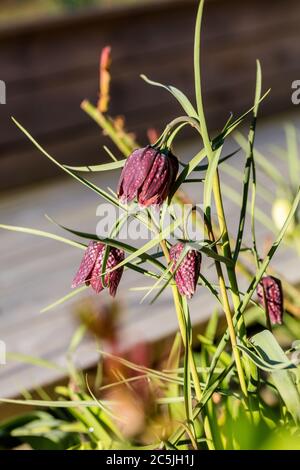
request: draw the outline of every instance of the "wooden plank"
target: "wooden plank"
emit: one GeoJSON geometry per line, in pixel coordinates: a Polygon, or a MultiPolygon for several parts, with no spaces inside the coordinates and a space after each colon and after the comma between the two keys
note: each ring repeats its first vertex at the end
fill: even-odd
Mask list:
{"type": "MultiPolygon", "coordinates": [[[[184,0],[172,3],[168,1],[109,11],[94,10],[89,13],[28,25],[0,30],[0,62],[1,78],[7,81],[8,105],[0,107],[0,188],[4,189],[56,174],[48,165],[35,165],[34,156],[19,131],[13,127],[8,117],[13,114],[56,154],[63,150],[62,160],[82,163],[87,152],[96,159],[99,153],[87,142],[97,143],[98,130],[90,124],[79,108],[80,101],[87,96],[95,102],[97,90],[97,60],[100,48],[107,43],[112,44],[114,53],[112,92],[112,114],[126,114],[129,128],[135,130],[142,139],[148,125],[161,127],[176,114],[176,104],[161,90],[151,88],[138,80],[138,73],[143,72],[160,81],[175,84],[193,97],[192,66],[192,51],[194,16],[197,1],[184,0]]],[[[255,61],[257,57],[262,61],[265,88],[272,87],[272,98],[266,102],[265,112],[270,113],[291,109],[290,91],[291,83],[300,73],[298,61],[300,38],[299,28],[300,4],[295,0],[288,0],[283,8],[282,1],[248,2],[227,1],[225,9],[223,0],[207,2],[203,32],[203,67],[205,98],[210,126],[214,128],[222,125],[230,110],[238,114],[252,101],[255,61]]]]}

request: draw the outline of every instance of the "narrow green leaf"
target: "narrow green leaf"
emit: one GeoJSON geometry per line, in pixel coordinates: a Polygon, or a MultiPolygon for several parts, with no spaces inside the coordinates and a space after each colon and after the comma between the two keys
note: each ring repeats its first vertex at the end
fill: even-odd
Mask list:
{"type": "MultiPolygon", "coordinates": [[[[271,373],[271,377],[288,410],[291,414],[296,422],[300,422],[300,398],[298,390],[290,371],[286,370],[277,370],[271,373]]],[[[267,357],[269,361],[276,363],[285,363],[288,365],[290,362],[274,337],[269,330],[264,330],[251,338],[251,342],[260,352],[261,356],[267,357]]]]}
{"type": "Polygon", "coordinates": [[[126,162],[126,159],[122,159],[124,160],[119,160],[115,162],[108,163],[96,165],[84,166],[74,166],[64,165],[63,164],[64,168],[78,172],[101,172],[113,170],[118,169],[123,167],[126,162]]]}
{"type": "MultiPolygon", "coordinates": [[[[18,405],[24,405],[51,408],[73,408],[82,407],[86,408],[91,407],[98,407],[99,405],[93,400],[76,400],[72,401],[68,400],[28,400],[16,399],[0,398],[0,402],[18,405]]],[[[102,401],[102,403],[108,405],[112,403],[108,401],[102,401]]]]}
{"type": "MultiPolygon", "coordinates": [[[[239,117],[233,122],[232,122],[224,129],[223,129],[221,133],[213,139],[212,146],[215,151],[219,146],[223,144],[226,137],[232,133],[243,121],[247,115],[251,113],[253,111],[254,107],[253,105],[252,107],[239,117]]],[[[258,103],[258,104],[262,102],[268,95],[270,92],[270,88],[260,99],[258,103]]]]}
{"type": "Polygon", "coordinates": [[[290,369],[295,368],[295,365],[289,361],[287,362],[276,362],[267,356],[266,359],[264,359],[256,354],[248,348],[241,344],[237,346],[237,347],[246,354],[247,357],[252,360],[253,363],[259,368],[268,372],[278,371],[279,370],[290,369]]]}
{"type": "Polygon", "coordinates": [[[85,285],[75,289],[64,296],[60,298],[54,302],[43,308],[40,312],[40,313],[44,313],[56,307],[69,300],[80,293],[89,288],[85,285]]]}
{"type": "Polygon", "coordinates": [[[80,249],[85,250],[86,246],[82,244],[51,233],[35,229],[25,227],[21,227],[9,225],[0,224],[0,228],[12,231],[25,233],[38,236],[52,239],[69,245],[80,249]]]}
{"type": "Polygon", "coordinates": [[[169,205],[174,195],[181,185],[189,175],[206,156],[206,152],[203,148],[200,152],[198,152],[186,166],[182,171],[178,177],[172,189],[171,195],[169,197],[169,205]]]}
{"type": "Polygon", "coordinates": [[[25,354],[11,352],[7,352],[7,357],[9,360],[28,364],[43,368],[52,369],[58,370],[62,372],[66,372],[66,368],[64,368],[57,364],[51,361],[33,356],[25,354]]]}
{"type": "MultiPolygon", "coordinates": [[[[79,237],[84,238],[91,240],[99,241],[110,246],[117,247],[115,248],[121,249],[129,253],[134,254],[138,251],[136,248],[130,245],[115,239],[111,238],[102,238],[92,233],[88,233],[75,230],[66,227],[58,223],[48,216],[46,217],[61,228],[79,237]]],[[[138,257],[144,262],[148,262],[161,270],[165,270],[165,266],[161,263],[154,257],[145,253],[141,253],[138,257]]]]}
{"type": "MultiPolygon", "coordinates": [[[[201,0],[198,8],[195,27],[194,46],[194,68],[195,90],[196,100],[197,104],[197,108],[199,116],[202,114],[203,106],[202,100],[201,81],[200,53],[201,43],[201,30],[202,18],[203,14],[204,0],[201,0]]],[[[202,122],[201,127],[202,129],[202,122]]]]}
{"type": "Polygon", "coordinates": [[[188,116],[192,117],[193,118],[198,119],[197,113],[193,106],[189,100],[184,94],[184,93],[179,90],[173,86],[169,85],[164,85],[158,82],[153,81],[149,79],[146,75],[143,74],[139,76],[146,82],[151,85],[163,88],[170,92],[177,100],[180,104],[188,116]]]}
{"type": "MultiPolygon", "coordinates": [[[[299,188],[287,218],[276,239],[273,243],[267,255],[262,262],[260,266],[252,280],[243,298],[237,311],[234,315],[233,320],[235,326],[246,309],[263,275],[267,269],[281,242],[282,242],[284,236],[292,218],[293,218],[294,214],[298,207],[300,199],[300,188],[299,188]]],[[[221,339],[212,359],[210,367],[208,382],[213,373],[219,359],[229,339],[228,329],[221,339]]]]}
{"type": "Polygon", "coordinates": [[[252,169],[253,176],[251,214],[251,221],[253,245],[257,260],[259,259],[256,249],[255,222],[255,210],[256,188],[256,179],[253,155],[254,143],[255,139],[256,123],[261,93],[262,81],[261,69],[259,61],[257,62],[256,84],[253,111],[253,118],[248,137],[248,148],[243,181],[243,191],[241,208],[237,234],[236,239],[236,244],[233,258],[236,261],[239,255],[242,243],[246,218],[246,214],[248,202],[249,187],[251,170],[252,169]]]}
{"type": "Polygon", "coordinates": [[[185,298],[183,298],[182,303],[184,315],[185,328],[186,334],[185,342],[184,359],[184,373],[183,377],[184,381],[184,399],[186,415],[187,423],[190,428],[192,433],[194,431],[192,426],[193,420],[192,392],[191,383],[190,357],[191,345],[191,339],[190,334],[191,326],[189,323],[189,315],[187,302],[185,298]]]}
{"type": "Polygon", "coordinates": [[[16,125],[26,136],[44,156],[45,156],[60,168],[75,179],[93,191],[104,198],[104,199],[118,207],[123,207],[123,206],[118,199],[111,196],[105,191],[97,186],[93,183],[83,178],[75,173],[71,170],[67,168],[56,160],[40,145],[22,125],[13,117],[11,118],[16,125]]]}
{"type": "Polygon", "coordinates": [[[166,239],[181,225],[183,221],[183,217],[172,223],[161,232],[155,236],[155,237],[133,253],[129,255],[126,259],[110,270],[111,272],[123,266],[144,254],[159,244],[162,240],[166,239]]]}
{"type": "Polygon", "coordinates": [[[204,211],[208,219],[209,220],[210,220],[211,208],[211,200],[214,178],[215,180],[216,172],[218,167],[219,159],[222,149],[222,147],[218,147],[220,148],[212,154],[212,158],[209,162],[208,170],[207,170],[205,179],[203,200],[204,206],[204,211]]]}

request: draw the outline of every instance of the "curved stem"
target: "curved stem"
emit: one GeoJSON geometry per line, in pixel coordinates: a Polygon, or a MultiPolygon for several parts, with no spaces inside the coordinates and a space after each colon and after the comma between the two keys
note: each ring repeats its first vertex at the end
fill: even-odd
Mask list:
{"type": "Polygon", "coordinates": [[[201,134],[201,129],[197,120],[191,117],[187,116],[179,116],[170,122],[165,128],[163,132],[157,141],[154,145],[154,146],[159,145],[163,145],[166,141],[169,147],[172,143],[173,138],[174,139],[177,134],[177,132],[187,124],[194,128],[201,134]],[[178,125],[178,129],[174,130],[174,135],[170,142],[169,138],[170,139],[169,133],[178,125]]]}

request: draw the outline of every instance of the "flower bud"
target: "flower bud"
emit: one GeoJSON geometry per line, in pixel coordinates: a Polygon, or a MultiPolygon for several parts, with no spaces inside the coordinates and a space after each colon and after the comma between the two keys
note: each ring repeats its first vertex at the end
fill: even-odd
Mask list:
{"type": "Polygon", "coordinates": [[[260,304],[266,309],[266,313],[270,320],[271,324],[281,324],[283,315],[283,298],[281,282],[280,280],[274,277],[270,276],[264,276],[260,282],[257,287],[257,293],[260,304]]]}
{"type": "MultiPolygon", "coordinates": [[[[187,253],[182,260],[175,273],[174,277],[180,294],[190,298],[194,295],[196,288],[201,266],[201,253],[195,250],[190,249],[187,253]]],[[[184,243],[179,242],[170,249],[170,258],[172,262],[173,260],[172,272],[174,272],[178,261],[184,248],[184,243]]]]}
{"type": "Polygon", "coordinates": [[[119,181],[118,190],[118,196],[122,202],[129,202],[136,198],[142,207],[147,207],[151,205],[161,205],[168,196],[175,181],[178,170],[178,159],[169,152],[164,153],[148,145],[147,147],[135,150],[128,158],[125,164],[119,181]]]}
{"type": "MultiPolygon", "coordinates": [[[[97,293],[101,292],[104,288],[101,278],[103,261],[106,245],[99,242],[91,241],[86,250],[77,273],[72,284],[72,288],[76,288],[82,284],[91,285],[92,289],[97,293]]],[[[112,247],[110,247],[106,265],[105,284],[108,286],[110,295],[114,297],[116,293],[123,271],[123,267],[122,267],[111,272],[108,271],[113,268],[123,261],[125,256],[123,250],[112,247]]]]}

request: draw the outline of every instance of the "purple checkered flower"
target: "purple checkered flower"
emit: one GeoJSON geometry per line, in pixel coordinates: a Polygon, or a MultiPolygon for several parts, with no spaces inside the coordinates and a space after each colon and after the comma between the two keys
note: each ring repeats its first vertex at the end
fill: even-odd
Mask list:
{"type": "MultiPolygon", "coordinates": [[[[101,276],[103,259],[106,245],[100,242],[91,241],[86,250],[77,273],[72,283],[72,288],[75,288],[83,284],[90,285],[95,292],[98,293],[104,289],[101,276]]],[[[123,271],[123,267],[122,267],[111,272],[108,271],[113,268],[123,261],[125,256],[123,250],[122,250],[110,246],[106,267],[106,273],[104,278],[106,286],[108,286],[110,295],[114,297],[116,293],[123,271]]]]}
{"type": "MultiPolygon", "coordinates": [[[[184,295],[188,298],[192,298],[195,292],[199,275],[200,274],[201,262],[202,257],[200,252],[191,249],[187,253],[182,260],[180,264],[175,273],[175,280],[180,294],[184,295]]],[[[179,242],[170,249],[170,258],[173,262],[172,271],[174,272],[178,261],[181,255],[184,248],[184,243],[179,242]]]]}
{"type": "Polygon", "coordinates": [[[128,158],[121,174],[118,187],[118,196],[122,202],[129,202],[136,198],[142,207],[147,207],[151,205],[161,205],[168,196],[177,176],[178,168],[178,160],[170,151],[163,153],[151,146],[135,150],[128,158]]]}
{"type": "Polygon", "coordinates": [[[274,277],[270,276],[264,276],[260,282],[257,287],[257,293],[260,304],[266,309],[266,313],[270,320],[271,324],[282,324],[283,312],[283,298],[281,282],[280,280],[274,277]]]}

